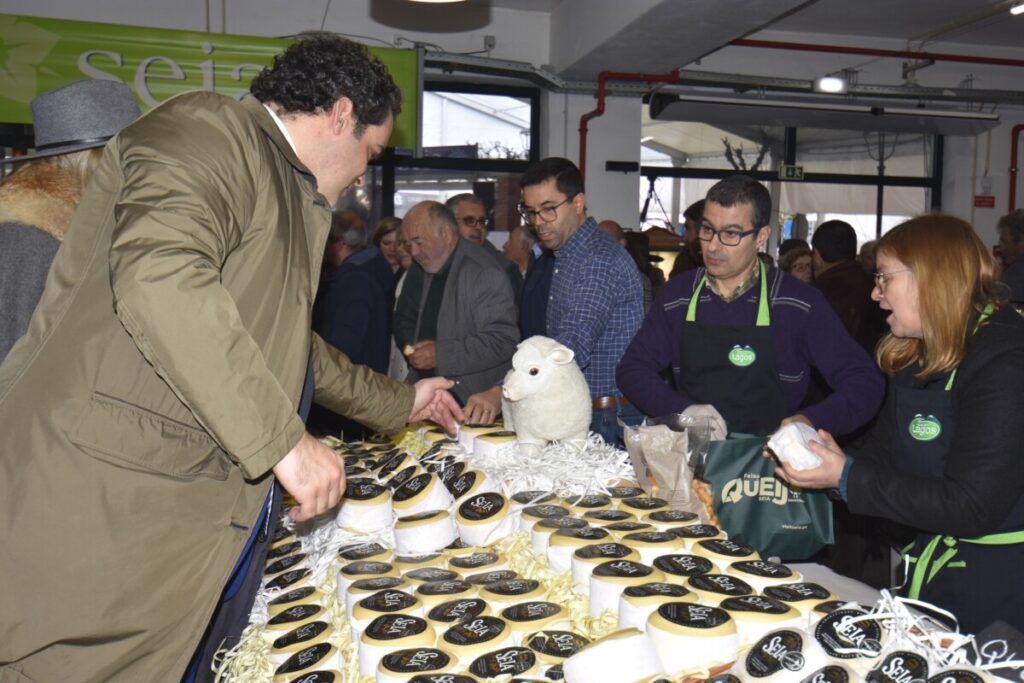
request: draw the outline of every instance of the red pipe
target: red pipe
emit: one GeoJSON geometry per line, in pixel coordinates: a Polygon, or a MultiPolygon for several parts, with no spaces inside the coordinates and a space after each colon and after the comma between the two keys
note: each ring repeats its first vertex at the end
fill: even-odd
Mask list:
{"type": "Polygon", "coordinates": [[[958,62],[1002,66],[1024,67],[1024,60],[973,56],[958,54],[856,47],[848,46],[813,44],[792,42],[748,39],[738,39],[729,43],[734,46],[843,54],[849,54],[869,56],[958,62]]]}
{"type": "Polygon", "coordinates": [[[1024,124],[1018,124],[1013,127],[1011,133],[1011,150],[1009,174],[1009,193],[1008,212],[1014,211],[1016,207],[1016,187],[1018,168],[1017,164],[1018,160],[1018,146],[1020,135],[1024,130],[1024,124]]]}
{"type": "Polygon", "coordinates": [[[598,74],[597,108],[582,115],[580,121],[579,129],[580,137],[579,168],[582,176],[585,177],[586,171],[586,155],[588,128],[588,121],[603,115],[605,107],[606,83],[611,80],[626,81],[638,81],[652,83],[660,82],[665,83],[670,83],[678,81],[680,71],[677,69],[666,75],[651,75],[639,73],[634,73],[603,71],[598,74]]]}

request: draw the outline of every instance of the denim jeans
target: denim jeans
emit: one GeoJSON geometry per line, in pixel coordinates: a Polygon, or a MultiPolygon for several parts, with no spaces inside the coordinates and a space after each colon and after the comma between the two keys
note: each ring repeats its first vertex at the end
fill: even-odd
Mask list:
{"type": "Polygon", "coordinates": [[[644,416],[632,403],[622,406],[616,406],[600,409],[593,409],[590,430],[597,433],[603,437],[606,443],[620,448],[624,448],[623,431],[618,424],[619,420],[628,425],[635,426],[640,424],[644,416]]]}

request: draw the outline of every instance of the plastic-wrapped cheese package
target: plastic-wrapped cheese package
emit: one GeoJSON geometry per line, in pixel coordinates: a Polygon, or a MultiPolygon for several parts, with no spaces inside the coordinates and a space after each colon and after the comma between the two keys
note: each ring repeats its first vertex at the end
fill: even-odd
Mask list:
{"type": "Polygon", "coordinates": [[[815,429],[801,422],[793,422],[779,428],[768,440],[767,447],[781,462],[790,464],[795,470],[803,470],[812,469],[821,464],[821,458],[810,450],[808,443],[811,439],[821,441],[815,429]]]}

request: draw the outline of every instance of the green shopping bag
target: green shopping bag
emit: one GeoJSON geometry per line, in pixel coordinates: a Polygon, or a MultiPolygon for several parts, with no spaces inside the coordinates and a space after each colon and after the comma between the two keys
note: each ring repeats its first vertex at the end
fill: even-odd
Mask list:
{"type": "Polygon", "coordinates": [[[743,434],[730,434],[725,441],[711,441],[700,477],[711,485],[714,496],[714,506],[722,528],[728,532],[730,538],[755,547],[764,558],[778,557],[786,561],[807,559],[825,545],[833,542],[832,503],[824,492],[795,489],[774,475],[775,461],[761,455],[768,438],[743,434]]]}

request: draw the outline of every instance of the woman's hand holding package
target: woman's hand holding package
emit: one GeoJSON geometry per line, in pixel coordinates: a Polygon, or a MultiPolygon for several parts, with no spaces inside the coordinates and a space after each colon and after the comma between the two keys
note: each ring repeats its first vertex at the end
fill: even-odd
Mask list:
{"type": "Polygon", "coordinates": [[[826,430],[818,430],[817,434],[820,440],[810,440],[807,447],[822,460],[821,465],[812,469],[796,470],[790,464],[782,463],[775,471],[780,478],[797,487],[808,489],[822,489],[837,488],[845,465],[846,456],[836,443],[833,437],[826,430]]]}

